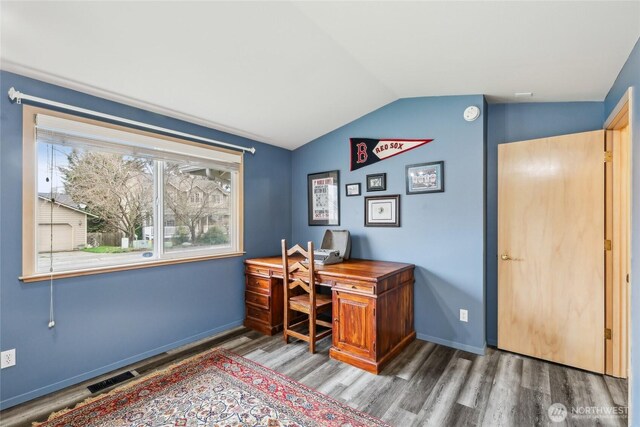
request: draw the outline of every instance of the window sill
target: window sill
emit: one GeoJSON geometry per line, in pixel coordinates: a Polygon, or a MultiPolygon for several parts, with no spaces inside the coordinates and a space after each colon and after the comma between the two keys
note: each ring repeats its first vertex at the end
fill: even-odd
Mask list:
{"type": "Polygon", "coordinates": [[[78,270],[73,270],[51,273],[42,273],[22,276],[18,279],[26,283],[45,281],[52,279],[59,279],[91,275],[114,272],[123,271],[169,265],[186,263],[226,258],[243,256],[246,252],[235,252],[233,253],[220,254],[174,259],[166,259],[150,261],[141,263],[112,266],[78,270]]]}

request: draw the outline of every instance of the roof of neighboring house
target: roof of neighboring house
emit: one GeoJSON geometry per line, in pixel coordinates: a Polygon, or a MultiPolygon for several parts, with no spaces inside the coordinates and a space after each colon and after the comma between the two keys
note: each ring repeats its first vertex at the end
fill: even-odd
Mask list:
{"type": "MultiPolygon", "coordinates": [[[[97,216],[83,210],[77,202],[76,204],[69,195],[65,194],[55,194],[53,198],[55,203],[59,205],[92,217],[97,218],[97,216]]],[[[38,198],[51,202],[51,193],[38,193],[38,198]]]]}

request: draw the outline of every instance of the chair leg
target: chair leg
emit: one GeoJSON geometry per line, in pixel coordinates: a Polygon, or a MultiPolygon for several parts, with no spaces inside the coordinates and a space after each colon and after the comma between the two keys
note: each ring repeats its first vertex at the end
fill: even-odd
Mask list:
{"type": "Polygon", "coordinates": [[[285,344],[289,344],[289,337],[287,332],[289,328],[289,318],[288,295],[288,291],[287,280],[285,280],[283,285],[284,289],[284,300],[283,323],[283,335],[285,344]]]}
{"type": "Polygon", "coordinates": [[[283,328],[283,336],[285,344],[289,344],[289,338],[290,338],[288,334],[288,311],[286,307],[284,311],[283,328]]]}
{"type": "Polygon", "coordinates": [[[289,343],[287,331],[288,331],[286,323],[283,323],[283,337],[285,344],[287,344],[289,343]]]}
{"type": "Polygon", "coordinates": [[[309,350],[311,354],[315,354],[316,334],[316,316],[315,309],[311,308],[309,316],[309,350]]]}

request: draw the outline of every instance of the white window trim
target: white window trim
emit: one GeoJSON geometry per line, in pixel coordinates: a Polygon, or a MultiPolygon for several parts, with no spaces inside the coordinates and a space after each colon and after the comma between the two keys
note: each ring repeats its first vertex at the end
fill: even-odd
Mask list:
{"type": "MultiPolygon", "coordinates": [[[[215,147],[177,138],[98,121],[29,105],[23,105],[23,225],[22,254],[23,264],[21,280],[28,282],[47,280],[54,278],[74,277],[79,276],[181,263],[240,256],[244,255],[243,244],[243,208],[243,157],[241,153],[223,148],[215,147]],[[180,251],[161,254],[163,247],[161,236],[163,232],[162,201],[163,192],[157,190],[162,184],[163,174],[155,169],[154,191],[158,196],[154,204],[154,235],[159,237],[154,239],[154,256],[144,261],[110,266],[46,273],[38,273],[37,268],[37,248],[36,244],[37,228],[37,179],[36,118],[39,114],[80,123],[77,128],[82,130],[83,124],[103,127],[136,136],[136,141],[155,141],[162,140],[163,150],[175,152],[178,143],[185,149],[177,151],[203,159],[207,151],[222,160],[238,159],[238,173],[233,175],[232,188],[234,189],[231,202],[234,212],[231,217],[234,241],[230,246],[217,249],[180,251]]],[[[159,161],[153,168],[160,168],[159,161]]]]}

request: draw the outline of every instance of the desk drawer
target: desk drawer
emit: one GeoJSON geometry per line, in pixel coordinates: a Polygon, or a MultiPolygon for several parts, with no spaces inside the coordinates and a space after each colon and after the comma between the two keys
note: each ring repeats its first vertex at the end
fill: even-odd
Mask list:
{"type": "Polygon", "coordinates": [[[247,273],[258,274],[266,276],[270,276],[270,272],[269,268],[260,266],[248,265],[246,267],[246,271],[247,273]]]}
{"type": "Polygon", "coordinates": [[[249,291],[245,291],[245,302],[268,310],[270,307],[269,303],[270,299],[270,296],[262,294],[249,291]]]}
{"type": "Polygon", "coordinates": [[[366,285],[361,283],[352,283],[342,281],[338,282],[335,282],[334,289],[339,290],[351,291],[354,292],[368,294],[370,295],[374,293],[374,286],[370,285],[366,285]]]}
{"type": "Polygon", "coordinates": [[[270,296],[270,279],[258,277],[250,275],[247,275],[246,286],[246,290],[253,292],[265,294],[270,296]]]}
{"type": "Polygon", "coordinates": [[[246,303],[246,315],[251,318],[262,321],[262,322],[269,323],[270,318],[270,314],[268,310],[262,309],[246,303]]]}

